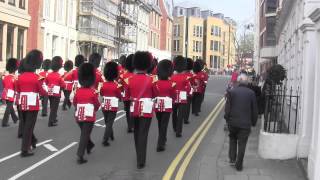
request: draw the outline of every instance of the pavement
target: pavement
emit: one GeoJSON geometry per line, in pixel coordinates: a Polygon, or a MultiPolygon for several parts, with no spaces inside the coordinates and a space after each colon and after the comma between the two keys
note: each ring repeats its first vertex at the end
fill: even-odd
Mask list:
{"type": "Polygon", "coordinates": [[[92,153],[87,157],[88,163],[80,166],[76,162],[76,152],[79,139],[80,131],[73,118],[74,112],[73,108],[68,111],[58,111],[58,127],[47,128],[48,118],[44,118],[39,115],[35,130],[35,134],[39,141],[38,147],[35,151],[35,155],[29,158],[20,158],[19,153],[21,140],[16,138],[17,134],[17,125],[12,124],[7,128],[0,128],[0,180],[10,179],[37,180],[49,179],[56,180],[159,180],[179,179],[178,168],[185,167],[185,171],[180,179],[193,180],[231,180],[235,179],[240,180],[284,180],[301,180],[302,174],[294,161],[272,161],[260,159],[257,154],[257,145],[258,141],[257,130],[254,130],[250,138],[244,164],[244,171],[239,173],[229,166],[227,162],[228,137],[223,130],[224,123],[223,114],[220,110],[213,111],[223,97],[228,77],[210,77],[210,78],[204,103],[199,117],[190,115],[191,124],[183,126],[183,138],[176,138],[170,121],[168,129],[168,139],[166,152],[156,153],[158,130],[156,119],[154,118],[149,132],[146,169],[136,170],[136,156],[134,147],[133,134],[127,134],[125,116],[123,110],[119,111],[114,125],[115,141],[111,141],[111,147],[105,147],[101,145],[104,129],[104,124],[101,111],[97,115],[97,121],[91,137],[96,145],[92,153]],[[165,179],[164,174],[173,169],[172,177],[165,179]],[[175,161],[179,156],[182,161],[175,161]],[[188,142],[194,138],[193,143],[188,142]],[[201,135],[195,136],[198,132],[201,135]],[[185,149],[187,145],[191,146],[185,149]]]}

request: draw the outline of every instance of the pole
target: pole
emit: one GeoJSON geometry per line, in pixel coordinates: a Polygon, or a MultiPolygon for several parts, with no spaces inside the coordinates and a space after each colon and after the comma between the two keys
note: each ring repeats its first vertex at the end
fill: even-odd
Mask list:
{"type": "Polygon", "coordinates": [[[231,26],[229,23],[229,28],[228,41],[228,65],[230,65],[230,48],[231,40],[230,36],[231,32],[231,26]]]}
{"type": "Polygon", "coordinates": [[[185,27],[186,30],[185,35],[186,33],[185,42],[185,57],[188,58],[188,44],[190,43],[188,41],[189,37],[188,39],[189,32],[188,34],[189,24],[189,20],[187,16],[186,19],[186,29],[185,27]]]}

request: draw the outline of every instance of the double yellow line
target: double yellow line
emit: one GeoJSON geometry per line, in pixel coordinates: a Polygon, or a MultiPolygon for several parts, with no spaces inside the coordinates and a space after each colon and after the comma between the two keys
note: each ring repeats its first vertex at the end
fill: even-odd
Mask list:
{"type": "Polygon", "coordinates": [[[218,116],[223,108],[225,103],[224,99],[221,99],[214,109],[213,110],[206,119],[200,126],[192,136],[183,147],[176,157],[171,163],[164,176],[163,175],[163,180],[171,180],[171,179],[179,164],[182,160],[184,157],[184,159],[176,175],[175,180],[182,180],[185,172],[192,158],[203,139],[212,125],[215,120],[218,116]],[[188,155],[187,153],[186,157],[185,155],[189,149],[188,155]]]}

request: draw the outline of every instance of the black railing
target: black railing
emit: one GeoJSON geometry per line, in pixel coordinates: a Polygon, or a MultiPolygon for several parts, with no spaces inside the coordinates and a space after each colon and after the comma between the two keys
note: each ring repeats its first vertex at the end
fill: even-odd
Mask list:
{"type": "Polygon", "coordinates": [[[296,134],[297,132],[298,111],[299,103],[299,87],[297,91],[294,91],[292,87],[288,89],[284,86],[274,86],[269,92],[266,96],[264,118],[264,131],[266,132],[273,133],[296,134]]]}

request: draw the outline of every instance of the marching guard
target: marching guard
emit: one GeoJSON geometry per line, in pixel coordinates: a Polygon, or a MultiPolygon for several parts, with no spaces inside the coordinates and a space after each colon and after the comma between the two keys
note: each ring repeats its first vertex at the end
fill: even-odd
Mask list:
{"type": "Polygon", "coordinates": [[[100,95],[102,96],[103,100],[102,105],[101,105],[106,127],[105,126],[105,131],[102,144],[105,146],[109,146],[109,139],[114,139],[113,130],[113,124],[116,117],[119,105],[119,100],[121,97],[121,85],[116,81],[118,77],[119,74],[118,69],[118,64],[114,62],[111,61],[106,64],[104,68],[104,76],[106,80],[103,84],[100,90],[100,95]]]}
{"type": "Polygon", "coordinates": [[[33,132],[37,118],[38,112],[40,109],[40,102],[39,95],[44,96],[46,95],[46,91],[43,88],[40,81],[40,77],[35,73],[36,69],[39,69],[41,65],[43,59],[42,52],[38,50],[33,50],[28,53],[22,65],[24,69],[24,71],[18,78],[16,85],[16,90],[19,94],[19,105],[21,109],[21,113],[22,117],[21,119],[22,123],[22,132],[23,132],[22,136],[21,157],[33,156],[33,152],[31,152],[31,146],[36,149],[37,140],[33,132]]]}
{"type": "Polygon", "coordinates": [[[188,101],[187,97],[191,90],[191,87],[188,75],[185,73],[186,67],[187,66],[185,58],[181,56],[177,56],[174,60],[174,68],[175,72],[172,77],[171,80],[176,84],[174,101],[172,117],[173,128],[178,138],[182,137],[183,122],[186,117],[188,105],[188,101]]]}
{"type": "Polygon", "coordinates": [[[59,56],[54,56],[51,63],[51,68],[52,72],[48,74],[48,75],[45,81],[47,85],[49,99],[50,105],[50,112],[48,124],[49,127],[56,126],[58,121],[57,118],[57,114],[59,106],[61,95],[61,90],[65,88],[65,84],[61,76],[58,71],[62,68],[63,61],[61,57],[59,56]]]}
{"type": "Polygon", "coordinates": [[[201,110],[201,106],[203,95],[205,91],[205,86],[206,76],[202,73],[201,73],[204,66],[202,60],[198,60],[194,63],[193,72],[195,73],[194,82],[194,87],[193,85],[194,92],[194,96],[192,102],[192,114],[196,115],[194,116],[199,116],[199,114],[201,110]]]}
{"type": "Polygon", "coordinates": [[[85,61],[85,59],[83,55],[77,55],[75,58],[75,66],[76,68],[71,71],[72,80],[73,84],[73,89],[74,91],[80,87],[78,79],[78,69],[85,61]]]}
{"type": "MultiPolygon", "coordinates": [[[[188,77],[190,85],[192,86],[194,83],[194,74],[192,73],[194,62],[191,58],[187,58],[186,61],[187,59],[187,69],[186,73],[188,77]]],[[[192,87],[189,93],[188,92],[188,97],[187,97],[188,99],[187,110],[184,121],[184,124],[189,124],[190,122],[189,123],[189,118],[191,110],[192,101],[193,97],[193,90],[192,87]]]]}
{"type": "Polygon", "coordinates": [[[70,97],[72,90],[73,87],[72,76],[71,70],[73,69],[73,62],[70,60],[69,60],[64,63],[64,68],[65,72],[63,76],[62,77],[64,81],[65,85],[65,88],[63,90],[65,98],[63,102],[62,108],[65,112],[67,109],[67,105],[69,108],[70,109],[72,105],[70,98],[70,97]]]}
{"type": "Polygon", "coordinates": [[[133,58],[133,66],[135,70],[135,74],[127,80],[128,84],[128,92],[130,96],[131,102],[131,108],[130,106],[131,113],[131,117],[134,123],[134,138],[137,157],[137,168],[141,169],[145,167],[147,150],[147,143],[149,130],[151,122],[153,115],[153,106],[154,104],[152,98],[154,97],[153,92],[153,83],[154,79],[146,74],[148,69],[150,68],[152,57],[149,52],[143,52],[137,51],[133,58]]]}
{"type": "Polygon", "coordinates": [[[158,122],[158,127],[159,133],[157,147],[157,152],[160,152],[165,151],[165,147],[167,139],[167,130],[170,117],[172,111],[173,99],[175,91],[175,83],[173,83],[170,79],[170,78],[173,73],[173,65],[171,61],[169,60],[163,60],[158,64],[157,69],[158,81],[154,83],[153,89],[155,96],[155,109],[156,115],[158,122]]]}
{"type": "Polygon", "coordinates": [[[9,119],[10,114],[14,123],[17,123],[18,119],[18,118],[15,112],[13,104],[14,104],[14,100],[16,95],[15,88],[15,82],[16,80],[15,73],[17,70],[19,65],[19,61],[18,60],[14,58],[9,58],[6,65],[6,70],[7,70],[9,74],[5,76],[4,77],[2,81],[3,85],[3,87],[2,100],[5,101],[6,107],[3,118],[2,123],[2,127],[8,127],[9,125],[8,123],[9,119]]]}
{"type": "Polygon", "coordinates": [[[89,63],[90,63],[95,67],[95,71],[96,75],[95,84],[94,86],[97,91],[98,89],[100,84],[104,82],[102,75],[102,74],[98,68],[99,68],[101,61],[101,55],[97,53],[94,53],[90,55],[89,59],[89,63]]]}
{"type": "Polygon", "coordinates": [[[73,101],[76,110],[75,115],[76,120],[81,130],[80,140],[77,153],[78,157],[77,163],[82,164],[88,162],[84,158],[85,150],[89,155],[94,146],[95,146],[90,137],[94,124],[96,120],[96,113],[100,107],[100,103],[98,99],[98,95],[94,87],[95,83],[96,73],[95,67],[89,63],[85,63],[80,66],[78,73],[79,77],[79,83],[81,87],[77,89],[73,101]]]}
{"type": "MultiPolygon", "coordinates": [[[[48,74],[49,74],[49,71],[51,67],[51,60],[49,59],[45,59],[42,64],[42,70],[39,74],[42,78],[41,82],[43,86],[47,86],[48,85],[44,83],[46,83],[45,80],[46,79],[48,74]]],[[[42,112],[42,116],[45,117],[47,116],[48,106],[48,100],[49,102],[48,96],[43,96],[42,98],[41,96],[42,112]]]]}

